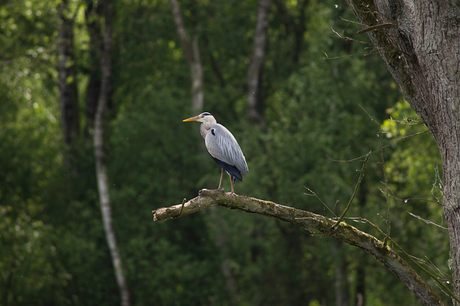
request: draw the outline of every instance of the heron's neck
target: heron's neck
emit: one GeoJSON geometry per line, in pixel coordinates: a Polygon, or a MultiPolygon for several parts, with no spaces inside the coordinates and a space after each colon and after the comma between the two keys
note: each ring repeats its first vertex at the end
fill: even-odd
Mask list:
{"type": "Polygon", "coordinates": [[[200,132],[203,138],[205,138],[208,133],[210,132],[211,128],[212,125],[216,123],[217,122],[203,122],[200,127],[200,132]]]}

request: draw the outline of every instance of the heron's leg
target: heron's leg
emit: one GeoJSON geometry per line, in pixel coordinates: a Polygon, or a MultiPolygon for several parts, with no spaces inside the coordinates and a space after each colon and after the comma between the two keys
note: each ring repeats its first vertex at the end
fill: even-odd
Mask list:
{"type": "Polygon", "coordinates": [[[221,168],[221,175],[218,189],[216,190],[221,190],[221,186],[224,173],[224,170],[225,169],[221,168]]]}
{"type": "Polygon", "coordinates": [[[234,194],[234,188],[232,178],[233,177],[229,174],[228,173],[230,180],[232,192],[231,190],[231,194],[234,194]]]}

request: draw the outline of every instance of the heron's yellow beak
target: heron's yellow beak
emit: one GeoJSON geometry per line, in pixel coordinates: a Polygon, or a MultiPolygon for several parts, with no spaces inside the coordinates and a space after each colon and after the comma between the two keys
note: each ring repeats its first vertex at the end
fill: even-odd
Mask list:
{"type": "Polygon", "coordinates": [[[199,116],[194,116],[196,117],[191,117],[183,120],[183,122],[184,122],[198,121],[199,120],[199,116]]]}

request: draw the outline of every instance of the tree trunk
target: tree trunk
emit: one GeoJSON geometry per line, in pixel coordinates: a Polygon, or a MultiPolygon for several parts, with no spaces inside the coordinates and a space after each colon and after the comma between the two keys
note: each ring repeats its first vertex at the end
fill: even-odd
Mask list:
{"type": "Polygon", "coordinates": [[[238,297],[238,291],[237,280],[230,263],[231,263],[231,257],[230,250],[228,244],[228,237],[226,227],[222,225],[225,222],[219,213],[215,208],[212,208],[207,218],[210,223],[211,229],[215,238],[215,242],[216,246],[221,252],[221,270],[226,282],[226,284],[230,297],[231,298],[227,301],[229,305],[237,305],[238,297]]]}
{"type": "Polygon", "coordinates": [[[448,227],[450,242],[450,256],[452,264],[454,290],[456,295],[460,296],[460,220],[459,216],[460,194],[460,88],[459,84],[460,50],[460,5],[458,1],[440,0],[436,1],[384,0],[346,0],[367,33],[372,43],[382,58],[403,92],[407,101],[423,120],[439,146],[443,165],[443,208],[448,227]],[[374,27],[386,23],[386,27],[374,27]]]}
{"type": "Polygon", "coordinates": [[[71,147],[74,142],[78,137],[79,131],[79,123],[78,100],[75,65],[74,48],[73,18],[68,10],[69,10],[67,0],[63,0],[58,7],[61,22],[58,35],[58,69],[59,81],[60,97],[61,115],[64,134],[64,142],[66,146],[71,147]]]}
{"type": "Polygon", "coordinates": [[[192,108],[195,114],[202,111],[204,106],[203,79],[203,74],[201,62],[200,57],[198,41],[198,35],[194,35],[192,42],[192,46],[193,62],[189,63],[191,72],[192,86],[192,108]]]}
{"type": "Polygon", "coordinates": [[[249,117],[253,122],[264,123],[262,100],[261,95],[261,78],[264,62],[265,53],[267,45],[268,14],[270,6],[270,0],[259,0],[257,14],[257,18],[254,36],[254,44],[251,62],[247,72],[248,86],[248,97],[249,117]]]}
{"type": "MultiPolygon", "coordinates": [[[[355,289],[356,287],[355,300],[355,305],[358,306],[363,306],[366,304],[365,295],[365,266],[361,263],[364,261],[359,261],[361,264],[358,265],[356,269],[356,284],[355,289]]],[[[362,254],[358,254],[358,260],[360,259],[364,260],[362,254]]]]}
{"type": "Polygon", "coordinates": [[[97,109],[95,117],[94,142],[94,150],[96,162],[96,167],[97,181],[101,207],[101,211],[103,220],[104,228],[112,260],[121,297],[121,305],[126,306],[130,305],[129,298],[129,290],[123,273],[121,256],[120,256],[115,233],[112,223],[112,214],[108,189],[108,183],[107,172],[104,158],[103,143],[103,126],[104,114],[110,92],[111,68],[112,42],[112,36],[113,26],[112,22],[113,14],[113,5],[110,0],[104,3],[105,17],[105,28],[103,40],[103,55],[101,61],[101,69],[102,73],[101,86],[97,109]]]}
{"type": "Polygon", "coordinates": [[[101,57],[101,53],[103,49],[101,33],[101,13],[102,3],[94,3],[94,0],[87,0],[86,3],[85,18],[87,30],[89,34],[89,46],[90,64],[88,68],[89,79],[86,91],[86,124],[84,130],[86,138],[91,134],[90,130],[94,128],[94,123],[100,91],[101,83],[101,70],[100,65],[101,57]]]}
{"type": "MultiPolygon", "coordinates": [[[[335,268],[334,266],[335,286],[335,290],[336,304],[334,305],[341,306],[348,306],[349,302],[349,293],[348,270],[348,262],[347,258],[346,253],[343,249],[343,242],[339,240],[334,240],[332,247],[332,252],[334,256],[334,260],[335,268]]],[[[343,209],[339,203],[335,206],[334,210],[338,216],[343,209]]]]}
{"type": "MultiPolygon", "coordinates": [[[[358,263],[356,266],[355,296],[354,300],[356,306],[363,306],[366,304],[365,283],[365,279],[366,273],[365,268],[367,264],[364,254],[361,252],[355,256],[354,255],[354,260],[358,263]]],[[[367,180],[364,176],[359,189],[358,198],[359,211],[358,215],[361,216],[363,215],[363,211],[367,204],[367,197],[368,191],[367,184],[367,180]]]]}
{"type": "Polygon", "coordinates": [[[304,36],[308,22],[307,19],[308,16],[306,10],[311,0],[301,0],[297,1],[297,7],[295,16],[289,12],[286,6],[286,1],[276,0],[273,2],[278,12],[278,21],[283,24],[286,30],[286,35],[293,35],[293,46],[291,54],[292,64],[297,65],[305,42],[304,36]]]}
{"type": "Polygon", "coordinates": [[[348,306],[349,298],[349,293],[348,270],[348,264],[345,253],[343,250],[343,243],[339,240],[335,240],[333,243],[333,251],[335,259],[335,266],[334,270],[335,278],[335,284],[336,306],[348,306]]]}
{"type": "Polygon", "coordinates": [[[226,84],[224,77],[220,69],[216,59],[213,54],[211,48],[210,50],[209,40],[208,36],[205,34],[203,35],[203,39],[205,46],[205,48],[207,52],[211,66],[212,71],[213,71],[215,76],[219,82],[221,87],[223,88],[227,85],[226,84]]]}
{"type": "Polygon", "coordinates": [[[203,74],[198,43],[198,35],[194,36],[192,42],[187,34],[181,14],[179,5],[177,0],[168,0],[170,7],[184,55],[190,68],[192,84],[192,109],[194,114],[202,111],[204,102],[203,85],[203,74]]]}

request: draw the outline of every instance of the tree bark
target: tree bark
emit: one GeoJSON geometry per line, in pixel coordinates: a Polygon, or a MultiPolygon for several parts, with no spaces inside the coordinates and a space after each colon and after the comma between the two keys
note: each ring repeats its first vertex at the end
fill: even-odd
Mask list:
{"type": "Polygon", "coordinates": [[[89,74],[89,79],[86,91],[86,124],[84,130],[85,136],[89,138],[90,130],[94,128],[94,123],[100,91],[101,83],[101,69],[100,65],[101,59],[101,54],[103,47],[101,33],[101,22],[102,2],[94,2],[94,0],[87,0],[86,2],[85,19],[87,30],[89,34],[89,48],[90,62],[87,73],[89,74]]]}
{"type": "MultiPolygon", "coordinates": [[[[364,257],[363,252],[354,256],[354,260],[359,263],[356,268],[355,294],[354,302],[356,306],[365,306],[366,302],[365,285],[365,279],[366,273],[365,268],[367,263],[364,257]]],[[[366,207],[367,203],[368,188],[367,187],[367,180],[364,176],[359,189],[358,200],[359,216],[363,215],[364,208],[366,207]]]]}
{"type": "Polygon", "coordinates": [[[403,92],[406,99],[429,129],[440,149],[443,168],[443,210],[448,226],[450,242],[450,258],[452,262],[453,282],[455,294],[460,296],[460,129],[460,88],[459,83],[460,51],[460,6],[458,1],[441,0],[435,1],[393,0],[346,0],[363,27],[363,33],[369,28],[367,34],[403,92]],[[371,28],[380,24],[394,24],[394,28],[371,28]]]}
{"type": "Polygon", "coordinates": [[[104,115],[110,91],[112,46],[113,18],[113,3],[109,0],[104,3],[105,27],[103,41],[103,55],[101,61],[101,69],[102,73],[101,86],[97,109],[95,117],[94,142],[94,150],[96,165],[97,182],[104,228],[110,252],[121,297],[121,306],[130,306],[129,297],[130,296],[126,280],[123,273],[122,262],[117,243],[115,232],[112,223],[112,213],[108,188],[108,182],[106,166],[104,158],[103,143],[103,125],[104,115]]]}
{"type": "Polygon", "coordinates": [[[201,190],[198,197],[192,199],[185,203],[164,208],[160,208],[153,211],[154,221],[163,221],[169,219],[181,217],[216,205],[222,206],[232,209],[236,209],[251,213],[255,213],[274,218],[296,225],[302,229],[309,231],[317,235],[333,237],[345,243],[358,247],[374,257],[393,273],[421,300],[424,305],[445,305],[435,291],[425,282],[409,264],[387,245],[378,239],[351,226],[344,222],[340,223],[335,230],[331,229],[335,226],[336,221],[320,215],[271,202],[234,194],[226,193],[219,191],[201,190]]]}
{"type": "Polygon", "coordinates": [[[215,242],[216,246],[221,252],[221,258],[222,258],[220,267],[226,281],[226,285],[230,295],[230,298],[227,302],[231,305],[237,305],[238,297],[238,289],[236,277],[231,266],[231,256],[228,244],[228,239],[227,232],[226,228],[222,226],[225,221],[219,214],[215,209],[211,209],[208,217],[207,218],[211,225],[211,229],[215,237],[215,242]]]}
{"type": "Polygon", "coordinates": [[[78,100],[74,51],[73,15],[70,14],[67,0],[63,0],[58,7],[59,15],[61,22],[58,34],[58,69],[60,96],[61,115],[64,134],[64,142],[66,146],[71,147],[79,135],[79,123],[78,100]]]}
{"type": "Polygon", "coordinates": [[[343,251],[343,243],[339,240],[335,240],[332,248],[335,258],[335,284],[336,306],[348,306],[349,296],[348,268],[348,263],[345,255],[343,251]]]}
{"type": "Polygon", "coordinates": [[[274,4],[278,12],[278,19],[281,24],[283,24],[286,29],[287,35],[293,35],[293,43],[292,54],[291,58],[294,65],[298,64],[301,52],[302,51],[305,39],[304,38],[304,34],[306,30],[307,24],[307,16],[306,10],[311,0],[301,0],[297,1],[297,6],[296,15],[290,14],[286,7],[285,1],[275,0],[274,4]]]}
{"type": "Polygon", "coordinates": [[[268,37],[267,31],[268,29],[268,14],[270,6],[270,0],[259,0],[256,25],[255,27],[253,52],[251,62],[247,72],[248,88],[248,98],[249,118],[254,122],[260,123],[264,122],[263,110],[261,92],[261,79],[268,37]]]}
{"type": "Polygon", "coordinates": [[[191,41],[186,31],[177,0],[168,0],[170,7],[184,55],[191,71],[192,91],[192,109],[194,114],[202,111],[204,103],[203,82],[203,74],[198,42],[198,37],[196,34],[191,41]]]}
{"type": "Polygon", "coordinates": [[[210,50],[209,37],[205,34],[204,33],[203,39],[205,46],[205,48],[207,52],[211,66],[212,70],[213,71],[215,76],[219,82],[221,87],[223,88],[227,85],[226,84],[224,77],[220,69],[216,59],[213,54],[211,48],[210,50]]]}
{"type": "MultiPolygon", "coordinates": [[[[356,271],[356,284],[355,289],[356,287],[355,300],[355,305],[358,306],[362,306],[366,305],[365,284],[365,267],[362,263],[362,261],[360,261],[361,264],[357,266],[356,271]]],[[[362,258],[364,256],[358,255],[358,260],[362,258]]]]}

